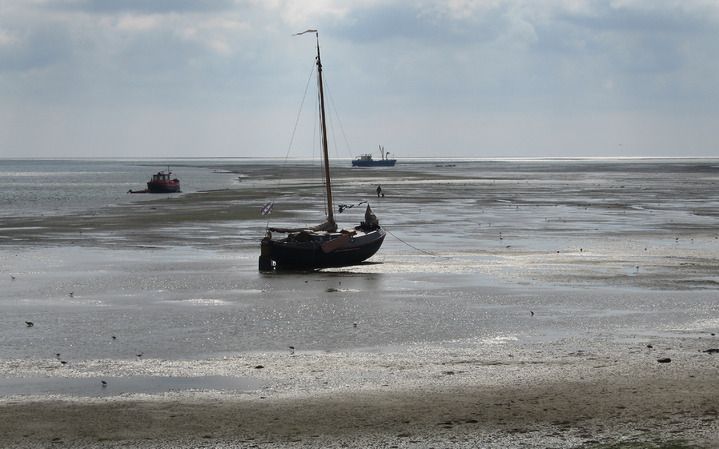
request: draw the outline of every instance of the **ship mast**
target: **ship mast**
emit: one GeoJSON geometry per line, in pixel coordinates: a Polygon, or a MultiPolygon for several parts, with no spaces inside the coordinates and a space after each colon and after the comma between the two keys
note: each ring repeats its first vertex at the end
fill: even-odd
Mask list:
{"type": "Polygon", "coordinates": [[[326,124],[324,100],[323,82],[322,73],[322,66],[320,56],[319,40],[317,31],[315,31],[317,42],[317,55],[316,62],[318,73],[319,102],[320,104],[320,124],[322,136],[322,145],[324,168],[324,172],[326,191],[327,213],[327,222],[334,225],[333,210],[333,205],[329,164],[328,145],[326,124]]]}

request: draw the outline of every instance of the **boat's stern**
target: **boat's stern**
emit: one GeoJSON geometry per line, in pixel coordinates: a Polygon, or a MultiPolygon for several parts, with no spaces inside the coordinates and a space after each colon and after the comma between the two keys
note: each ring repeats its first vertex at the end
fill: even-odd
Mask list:
{"type": "Polygon", "coordinates": [[[261,242],[261,252],[259,258],[259,272],[270,272],[274,271],[275,264],[272,258],[272,251],[271,236],[268,232],[268,235],[263,238],[261,242]]]}

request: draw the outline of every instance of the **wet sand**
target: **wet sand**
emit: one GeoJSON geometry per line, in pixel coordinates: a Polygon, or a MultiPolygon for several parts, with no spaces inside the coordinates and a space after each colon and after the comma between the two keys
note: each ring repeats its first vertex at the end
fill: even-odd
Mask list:
{"type": "MultiPolygon", "coordinates": [[[[600,448],[613,447],[719,447],[719,355],[708,350],[719,348],[719,305],[716,301],[719,266],[717,174],[703,165],[673,166],[651,163],[618,168],[611,164],[563,168],[505,163],[481,168],[423,166],[375,173],[338,169],[337,197],[367,198],[380,183],[387,196],[370,202],[391,234],[371,264],[313,274],[262,276],[256,272],[257,243],[267,221],[256,212],[268,197],[279,198],[272,220],[312,223],[322,206],[313,207],[315,183],[308,181],[311,169],[296,171],[292,181],[278,187],[265,181],[277,176],[272,167],[224,167],[249,176],[237,188],[166,197],[60,216],[24,216],[3,218],[0,291],[3,379],[51,379],[55,390],[40,394],[20,394],[7,387],[0,401],[0,445],[7,447],[376,447],[600,448]],[[200,386],[148,394],[132,388],[116,393],[113,379],[141,382],[144,376],[194,378],[200,386]],[[86,396],[68,392],[64,380],[92,380],[86,396]],[[248,385],[213,387],[207,376],[253,380],[248,385]],[[25,318],[37,323],[25,329],[25,318]]],[[[352,210],[339,217],[352,226],[362,213],[352,210]]]]}
{"type": "MultiPolygon", "coordinates": [[[[177,375],[220,373],[253,376],[265,383],[261,389],[241,392],[187,391],[154,395],[127,394],[108,398],[6,397],[0,403],[0,440],[11,447],[45,447],[56,444],[74,447],[398,447],[486,447],[497,448],[542,447],[625,447],[638,442],[661,444],[684,442],[674,447],[718,447],[719,355],[703,352],[718,339],[702,338],[655,340],[649,349],[645,344],[610,344],[577,340],[538,345],[503,344],[490,351],[478,352],[471,348],[410,347],[407,351],[391,353],[257,353],[231,359],[177,362],[154,360],[131,362],[98,361],[74,368],[76,374],[101,378],[103,374],[125,374],[152,371],[177,375]],[[670,363],[658,363],[658,359],[671,358],[670,363]]],[[[15,371],[32,373],[53,362],[21,363],[15,371]]]]}
{"type": "MultiPolygon", "coordinates": [[[[716,225],[719,214],[719,169],[711,162],[692,161],[584,162],[489,162],[457,163],[450,167],[429,163],[407,164],[389,170],[371,171],[339,167],[334,170],[336,204],[369,200],[383,227],[391,233],[374,261],[399,260],[430,254],[440,256],[429,264],[450,260],[448,271],[470,263],[473,269],[512,282],[547,282],[554,285],[636,286],[651,289],[715,289],[719,287],[719,232],[716,225]],[[374,198],[374,188],[380,183],[387,197],[374,198]]],[[[323,199],[316,177],[317,168],[303,165],[280,168],[271,164],[218,166],[246,177],[232,188],[159,197],[66,215],[5,217],[0,228],[0,241],[8,245],[33,246],[88,246],[110,248],[190,247],[239,252],[256,257],[257,238],[264,234],[268,218],[258,214],[261,206],[272,199],[276,204],[270,217],[272,226],[314,225],[324,216],[323,199]]],[[[340,226],[353,227],[362,220],[363,209],[358,207],[337,215],[340,226]]]]}

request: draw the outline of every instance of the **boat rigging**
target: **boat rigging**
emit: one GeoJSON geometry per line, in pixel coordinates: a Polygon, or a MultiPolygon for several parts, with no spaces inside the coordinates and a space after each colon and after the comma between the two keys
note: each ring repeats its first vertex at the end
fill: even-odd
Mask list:
{"type": "MultiPolygon", "coordinates": [[[[323,224],[307,228],[281,228],[267,227],[265,236],[261,242],[261,253],[259,259],[259,270],[265,272],[277,269],[289,269],[312,270],[330,267],[339,267],[359,264],[375,254],[382,244],[386,235],[368,203],[363,220],[358,226],[348,230],[344,229],[338,231],[333,212],[333,202],[324,99],[323,76],[318,31],[310,29],[296,35],[314,33],[316,37],[316,60],[319,109],[326,206],[327,215],[323,224]],[[275,238],[272,233],[281,233],[283,237],[275,238]]],[[[271,209],[273,203],[268,203],[262,211],[271,209]]]]}

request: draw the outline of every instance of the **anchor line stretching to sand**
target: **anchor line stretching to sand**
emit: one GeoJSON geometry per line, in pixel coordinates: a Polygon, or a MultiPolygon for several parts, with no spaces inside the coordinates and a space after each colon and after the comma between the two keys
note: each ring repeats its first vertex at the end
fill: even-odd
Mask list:
{"type": "Polygon", "coordinates": [[[434,257],[451,258],[447,256],[441,256],[428,251],[424,250],[413,245],[400,238],[389,230],[384,224],[383,228],[386,232],[387,233],[391,235],[399,241],[407,246],[420,252],[434,257]]]}

